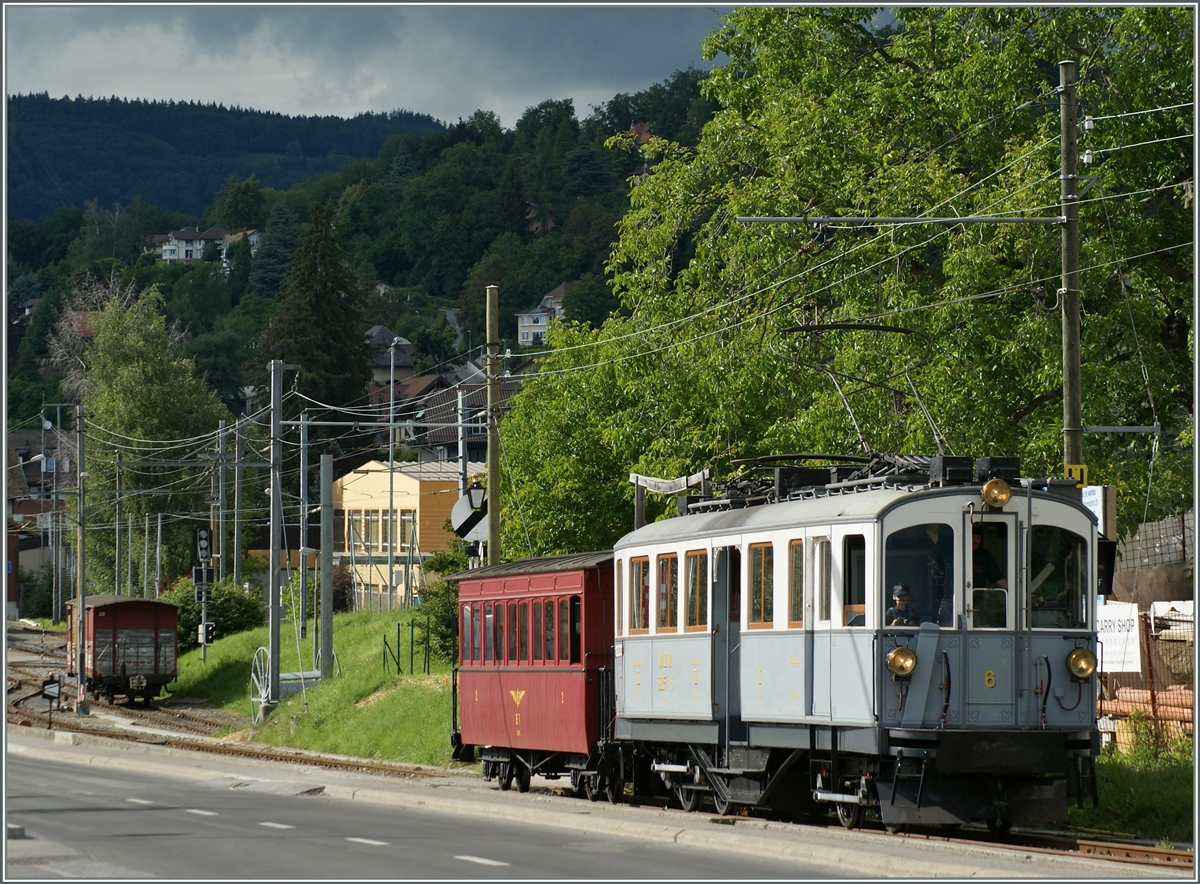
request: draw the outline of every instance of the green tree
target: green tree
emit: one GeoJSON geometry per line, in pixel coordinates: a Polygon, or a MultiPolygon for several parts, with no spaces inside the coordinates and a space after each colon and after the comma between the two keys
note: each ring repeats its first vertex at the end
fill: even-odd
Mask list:
{"type": "Polygon", "coordinates": [[[1080,150],[1094,150],[1095,197],[1082,203],[1084,422],[1108,425],[1162,423],[1165,431],[1151,481],[1149,444],[1143,438],[1089,437],[1085,449],[1093,481],[1118,484],[1124,532],[1139,519],[1150,486],[1155,516],[1186,505],[1192,453],[1175,439],[1190,438],[1192,388],[1187,365],[1192,280],[1190,112],[1192,72],[1190,13],[1164,8],[904,8],[894,30],[872,30],[873,9],[805,7],[737,9],[704,47],[708,57],[728,56],[703,83],[703,96],[719,107],[694,148],[654,137],[642,149],[650,168],[636,179],[608,270],[627,316],[611,317],[592,339],[566,327],[549,338],[557,351],[515,399],[504,442],[515,477],[503,508],[513,532],[523,521],[539,550],[573,550],[616,539],[627,495],[599,497],[595,487],[624,487],[629,472],[676,477],[710,465],[721,476],[735,458],[793,451],[936,451],[934,432],[910,390],[910,376],[952,453],[1020,455],[1029,475],[1055,475],[1061,468],[1061,334],[1055,296],[1060,273],[1058,229],[1032,225],[860,228],[736,223],[739,216],[1047,215],[1058,202],[1058,65],[1062,57],[1079,60],[1079,99],[1097,126],[1080,132],[1080,150]],[[850,330],[798,333],[795,327],[812,322],[902,325],[919,335],[850,330]],[[590,500],[585,532],[570,507],[590,500]],[[595,376],[607,378],[608,396],[591,392],[595,376]],[[836,376],[856,419],[862,439],[834,384],[836,376]]]}
{"type": "Polygon", "coordinates": [[[288,267],[281,285],[274,312],[264,333],[260,352],[263,360],[281,359],[286,363],[301,365],[298,388],[308,396],[332,406],[341,406],[361,398],[370,374],[364,324],[367,297],[334,231],[333,221],[335,209],[331,202],[313,210],[312,223],[288,267]]]}
{"type": "MultiPolygon", "coordinates": [[[[198,522],[180,514],[201,513],[207,523],[209,464],[197,460],[197,467],[156,466],[153,461],[174,461],[179,440],[188,440],[197,448],[215,433],[220,420],[231,418],[215,394],[195,375],[192,361],[180,356],[164,319],[162,295],[153,288],[138,296],[108,286],[109,298],[94,316],[93,343],[82,350],[84,399],[87,412],[86,461],[90,488],[100,492],[116,488],[115,464],[117,456],[140,465],[122,471],[122,520],[131,517],[140,534],[146,516],[164,515],[164,569],[167,574],[182,574],[191,566],[193,529],[198,522]]],[[[114,587],[114,494],[97,492],[87,498],[87,558],[90,585],[109,591],[114,587]]]]}
{"type": "Polygon", "coordinates": [[[264,298],[274,298],[278,290],[291,257],[301,240],[301,216],[290,202],[281,199],[272,210],[266,233],[258,250],[250,276],[250,282],[256,292],[264,298]]]}
{"type": "MultiPolygon", "coordinates": [[[[207,612],[209,621],[215,624],[216,638],[221,638],[259,627],[264,623],[263,599],[260,592],[248,591],[228,580],[211,584],[207,612]]],[[[198,636],[198,627],[201,622],[202,606],[195,600],[195,586],[189,576],[180,579],[170,591],[162,594],[160,598],[178,605],[177,628],[179,640],[179,651],[183,653],[199,647],[198,636]]]]}
{"type": "Polygon", "coordinates": [[[228,231],[234,233],[251,229],[262,229],[267,219],[266,198],[259,184],[253,176],[241,181],[229,176],[217,197],[217,213],[218,223],[228,231]]]}

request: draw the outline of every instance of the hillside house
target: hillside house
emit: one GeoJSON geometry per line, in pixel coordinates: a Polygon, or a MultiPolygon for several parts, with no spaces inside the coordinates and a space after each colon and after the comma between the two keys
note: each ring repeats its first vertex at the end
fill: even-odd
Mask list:
{"type": "Polygon", "coordinates": [[[163,235],[154,235],[147,237],[147,251],[152,251],[160,259],[168,263],[176,261],[192,262],[201,260],[204,248],[211,243],[216,244],[224,251],[228,232],[217,225],[201,231],[192,225],[163,235]]]}
{"type": "Polygon", "coordinates": [[[542,345],[549,323],[554,320],[565,318],[565,312],[562,305],[564,295],[574,284],[564,282],[542,298],[538,305],[532,310],[516,314],[518,322],[518,331],[517,338],[518,346],[524,348],[542,345]]]}

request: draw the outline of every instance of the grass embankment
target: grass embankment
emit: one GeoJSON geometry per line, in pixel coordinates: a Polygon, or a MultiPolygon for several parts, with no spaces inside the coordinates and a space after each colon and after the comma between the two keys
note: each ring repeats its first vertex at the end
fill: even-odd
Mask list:
{"type": "Polygon", "coordinates": [[[1192,738],[1180,739],[1167,749],[1156,751],[1152,722],[1135,719],[1131,722],[1134,733],[1133,751],[1121,754],[1110,748],[1103,750],[1096,766],[1099,807],[1081,809],[1073,805],[1070,809],[1070,823],[1075,826],[1107,833],[1116,833],[1154,841],[1164,846],[1170,844],[1194,846],[1194,808],[1195,790],[1194,745],[1192,738]]]}
{"type": "MultiPolygon", "coordinates": [[[[444,766],[450,764],[450,666],[431,658],[431,674],[420,674],[424,653],[422,638],[424,617],[412,611],[384,613],[357,612],[334,617],[334,648],[340,671],[329,682],[308,686],[306,692],[285,697],[261,725],[247,727],[247,738],[264,743],[375,759],[444,766]],[[401,637],[399,659],[404,674],[397,675],[394,661],[389,658],[387,672],[383,665],[383,638],[395,652],[398,623],[401,637]],[[415,656],[416,676],[410,673],[410,622],[417,619],[415,656]]],[[[250,715],[251,666],[255,650],[268,644],[268,629],[264,627],[221,639],[207,649],[207,664],[202,664],[199,649],[180,656],[177,680],[170,685],[172,698],[207,698],[212,706],[250,715]]],[[[280,632],[281,672],[313,669],[311,634],[298,642],[292,623],[283,623],[280,632]]]]}

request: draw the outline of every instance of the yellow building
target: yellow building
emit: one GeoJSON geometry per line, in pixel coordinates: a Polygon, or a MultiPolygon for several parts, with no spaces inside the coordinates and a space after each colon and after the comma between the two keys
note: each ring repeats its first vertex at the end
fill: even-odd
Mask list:
{"type": "MultiPolygon", "coordinates": [[[[334,564],[350,566],[354,579],[356,608],[380,611],[399,607],[419,593],[422,582],[421,562],[430,555],[446,550],[455,536],[447,526],[452,508],[461,495],[459,463],[453,462],[396,463],[391,482],[391,504],[389,508],[389,475],[387,463],[372,461],[333,482],[334,527],[334,564]],[[389,548],[393,567],[392,589],[390,595],[388,581],[389,548]]],[[[485,464],[469,463],[468,476],[485,472],[485,464]]]]}

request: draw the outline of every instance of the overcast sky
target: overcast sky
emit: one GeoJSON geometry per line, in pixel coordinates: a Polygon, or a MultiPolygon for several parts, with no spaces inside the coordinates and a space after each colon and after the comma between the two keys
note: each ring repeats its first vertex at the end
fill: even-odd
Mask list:
{"type": "Polygon", "coordinates": [[[352,116],[358,112],[406,109],[451,122],[481,109],[497,112],[504,126],[511,129],[525,109],[544,100],[572,98],[579,118],[617,93],[639,91],[690,65],[705,69],[700,43],[730,7],[694,6],[557,7],[476,6],[144,6],[4,6],[6,94],[47,92],[51,95],[197,100],[298,115],[352,116]]]}

